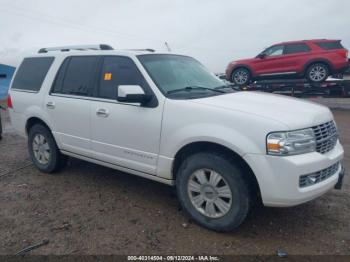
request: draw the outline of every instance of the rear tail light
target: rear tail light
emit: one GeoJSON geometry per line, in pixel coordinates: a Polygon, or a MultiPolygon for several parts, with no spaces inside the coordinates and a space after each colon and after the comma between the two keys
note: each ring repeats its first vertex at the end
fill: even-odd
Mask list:
{"type": "Polygon", "coordinates": [[[7,101],[7,105],[9,109],[10,108],[13,109],[13,105],[12,100],[10,95],[8,95],[7,101]]]}
{"type": "Polygon", "coordinates": [[[343,57],[347,59],[348,59],[348,50],[346,49],[342,49],[336,52],[338,53],[338,54],[343,57]]]}

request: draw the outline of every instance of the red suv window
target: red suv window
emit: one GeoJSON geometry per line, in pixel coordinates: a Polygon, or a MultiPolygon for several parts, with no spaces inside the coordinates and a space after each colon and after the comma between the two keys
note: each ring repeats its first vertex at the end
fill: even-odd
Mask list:
{"type": "Polygon", "coordinates": [[[329,50],[344,49],[344,48],[341,43],[340,41],[336,41],[332,42],[319,42],[315,44],[317,45],[323,49],[325,50],[329,50]]]}
{"type": "Polygon", "coordinates": [[[266,55],[267,57],[274,56],[278,56],[283,54],[284,46],[282,45],[275,45],[277,46],[273,46],[265,50],[262,54],[266,55]]]}
{"type": "Polygon", "coordinates": [[[284,54],[293,54],[305,52],[309,52],[311,50],[307,44],[301,43],[297,43],[299,44],[291,44],[285,45],[284,54]]]}

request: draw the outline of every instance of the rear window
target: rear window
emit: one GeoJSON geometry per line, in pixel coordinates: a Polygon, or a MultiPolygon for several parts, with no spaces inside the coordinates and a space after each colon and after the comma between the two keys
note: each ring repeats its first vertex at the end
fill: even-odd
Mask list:
{"type": "Polygon", "coordinates": [[[340,41],[336,41],[332,42],[319,42],[315,44],[317,45],[323,49],[326,50],[345,49],[344,48],[341,43],[340,41]]]}
{"type": "Polygon", "coordinates": [[[284,54],[292,54],[305,52],[309,52],[310,50],[310,49],[306,44],[300,43],[298,44],[290,44],[286,45],[284,50],[284,54]]]}
{"type": "Polygon", "coordinates": [[[12,89],[31,91],[35,92],[39,91],[46,76],[46,75],[54,60],[54,57],[37,57],[35,58],[25,58],[21,64],[16,74],[12,85],[12,89]]]}

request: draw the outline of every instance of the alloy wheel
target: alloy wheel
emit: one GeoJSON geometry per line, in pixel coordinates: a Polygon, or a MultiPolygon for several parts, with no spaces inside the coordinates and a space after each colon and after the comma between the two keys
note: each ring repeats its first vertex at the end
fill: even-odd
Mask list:
{"type": "Polygon", "coordinates": [[[193,206],[202,214],[210,218],[219,218],[224,216],[228,213],[231,208],[232,202],[232,193],[230,188],[228,184],[224,178],[218,173],[212,170],[208,169],[201,169],[194,172],[190,177],[188,181],[188,192],[190,200],[193,206]]]}
{"type": "Polygon", "coordinates": [[[249,78],[249,74],[246,70],[242,70],[243,69],[239,70],[238,69],[235,73],[234,71],[233,78],[234,82],[238,84],[238,85],[242,85],[246,84],[249,78]]]}
{"type": "Polygon", "coordinates": [[[324,66],[320,65],[319,65],[312,67],[312,68],[309,73],[309,76],[312,81],[317,82],[323,81],[326,78],[327,74],[327,70],[324,66]]]}
{"type": "Polygon", "coordinates": [[[46,138],[41,134],[36,134],[34,137],[33,141],[32,143],[34,156],[37,161],[41,164],[43,165],[47,165],[49,162],[51,154],[49,144],[46,138]]]}

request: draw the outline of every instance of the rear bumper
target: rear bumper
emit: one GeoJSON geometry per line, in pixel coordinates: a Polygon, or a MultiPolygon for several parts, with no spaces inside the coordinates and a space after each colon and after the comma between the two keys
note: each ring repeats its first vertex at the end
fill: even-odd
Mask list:
{"type": "Polygon", "coordinates": [[[348,61],[346,62],[341,62],[333,65],[333,68],[332,73],[345,73],[348,69],[349,71],[350,63],[348,61]]]}
{"type": "Polygon", "coordinates": [[[350,67],[348,64],[348,66],[340,68],[339,70],[335,70],[334,69],[335,73],[338,73],[342,74],[348,71],[349,69],[350,71],[350,67]]]}
{"type": "Polygon", "coordinates": [[[282,207],[295,206],[307,202],[316,198],[335,188],[342,179],[338,179],[345,173],[341,165],[337,169],[330,177],[315,184],[305,187],[300,187],[299,182],[301,176],[313,174],[326,169],[336,164],[342,160],[344,152],[340,143],[338,142],[334,149],[326,154],[322,154],[315,152],[303,155],[284,157],[277,157],[265,155],[259,155],[249,154],[244,157],[251,167],[257,178],[259,185],[263,202],[265,206],[282,207]]]}

